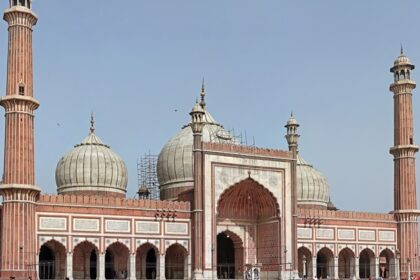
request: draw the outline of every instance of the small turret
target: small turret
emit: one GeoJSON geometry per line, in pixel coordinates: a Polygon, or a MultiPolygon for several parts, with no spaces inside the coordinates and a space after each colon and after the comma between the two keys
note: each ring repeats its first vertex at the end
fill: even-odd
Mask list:
{"type": "Polygon", "coordinates": [[[285,137],[287,141],[289,146],[289,150],[291,151],[295,148],[297,152],[298,140],[300,136],[301,135],[297,134],[297,129],[299,126],[299,125],[296,119],[294,118],[293,113],[292,113],[288,120],[286,125],[285,126],[285,127],[287,130],[285,137]]]}

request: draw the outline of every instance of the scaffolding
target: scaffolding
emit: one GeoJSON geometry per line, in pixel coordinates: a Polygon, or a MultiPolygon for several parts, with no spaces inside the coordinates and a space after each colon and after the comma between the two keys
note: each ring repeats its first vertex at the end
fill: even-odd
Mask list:
{"type": "Polygon", "coordinates": [[[148,198],[151,199],[158,200],[160,196],[159,186],[157,174],[157,169],[158,155],[152,155],[149,150],[149,153],[146,153],[137,160],[138,184],[138,190],[137,194],[139,194],[141,188],[143,191],[146,187],[149,193],[148,198]]]}

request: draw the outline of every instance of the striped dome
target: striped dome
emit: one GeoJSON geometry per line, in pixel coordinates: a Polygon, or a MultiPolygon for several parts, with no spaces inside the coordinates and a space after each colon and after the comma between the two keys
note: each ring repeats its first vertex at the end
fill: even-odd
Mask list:
{"type": "Polygon", "coordinates": [[[98,195],[102,194],[120,196],[125,196],[128,178],[126,165],[122,159],[106,145],[96,135],[92,128],[90,133],[81,143],[77,145],[68,153],[61,158],[58,163],[56,169],[56,181],[58,194],[91,194],[98,195]]]}
{"type": "Polygon", "coordinates": [[[297,200],[298,204],[302,206],[306,205],[311,206],[318,206],[322,208],[327,208],[330,196],[329,195],[329,187],[326,179],[323,174],[313,167],[312,165],[308,163],[298,154],[297,159],[297,200]]]}

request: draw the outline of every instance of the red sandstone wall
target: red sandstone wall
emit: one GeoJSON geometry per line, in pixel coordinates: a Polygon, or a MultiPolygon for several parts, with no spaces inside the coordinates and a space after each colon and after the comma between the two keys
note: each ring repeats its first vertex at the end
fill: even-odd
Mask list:
{"type": "Polygon", "coordinates": [[[258,225],[257,232],[258,230],[258,249],[257,253],[258,257],[258,261],[262,262],[262,269],[266,271],[278,271],[280,263],[279,256],[279,247],[280,245],[278,231],[279,226],[277,221],[272,223],[258,225]]]}

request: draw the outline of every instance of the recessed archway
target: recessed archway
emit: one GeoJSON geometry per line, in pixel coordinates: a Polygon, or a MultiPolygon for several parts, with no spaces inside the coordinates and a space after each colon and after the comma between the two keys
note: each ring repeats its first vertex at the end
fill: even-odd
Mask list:
{"type": "MultiPolygon", "coordinates": [[[[251,230],[246,241],[253,245],[247,248],[243,247],[241,255],[247,257],[247,262],[252,263],[258,263],[262,264],[261,271],[274,271],[280,270],[280,249],[274,250],[272,248],[280,248],[279,215],[280,215],[278,202],[272,193],[262,185],[250,177],[235,184],[228,188],[221,194],[217,204],[217,225],[226,228],[233,222],[238,230],[245,232],[251,230]]],[[[236,277],[240,277],[244,270],[245,258],[241,257],[241,262],[240,267],[235,263],[235,273],[236,277]]],[[[235,248],[235,259],[237,253],[235,248]]]]}
{"type": "Polygon", "coordinates": [[[105,279],[126,279],[128,276],[129,249],[123,244],[119,242],[115,242],[109,246],[106,250],[105,255],[105,279]]]}
{"type": "Polygon", "coordinates": [[[322,278],[332,278],[334,274],[334,259],[333,252],[329,249],[325,247],[324,246],[317,254],[317,278],[321,279],[322,278]]]}
{"type": "Polygon", "coordinates": [[[375,256],[372,250],[366,248],[360,252],[359,257],[359,277],[362,278],[366,278],[373,277],[375,274],[375,256]]]}
{"type": "Polygon", "coordinates": [[[187,257],[188,253],[184,247],[177,243],[172,245],[166,250],[165,259],[165,279],[184,279],[187,275],[187,268],[188,270],[187,262],[187,257]]]}
{"type": "Polygon", "coordinates": [[[83,241],[77,245],[74,249],[73,254],[73,279],[96,279],[98,275],[98,250],[96,246],[88,241],[83,241]]]}
{"type": "Polygon", "coordinates": [[[55,240],[50,240],[41,246],[39,254],[39,261],[38,265],[39,277],[41,279],[56,279],[65,277],[66,250],[64,246],[60,243],[55,240]]]}
{"type": "Polygon", "coordinates": [[[158,269],[159,253],[158,249],[150,243],[145,243],[138,248],[136,252],[136,279],[156,279],[159,273],[158,269]]]}
{"type": "Polygon", "coordinates": [[[394,277],[395,275],[395,268],[391,263],[394,259],[394,255],[392,251],[388,249],[383,249],[385,250],[382,250],[379,256],[379,272],[381,277],[383,278],[387,278],[394,277]]]}
{"type": "Polygon", "coordinates": [[[354,258],[355,258],[354,254],[352,250],[348,248],[343,248],[340,252],[338,256],[338,266],[339,264],[338,271],[338,275],[340,279],[345,278],[352,278],[354,274],[354,258]]]}
{"type": "Polygon", "coordinates": [[[298,250],[298,269],[299,277],[302,278],[306,275],[305,279],[308,278],[312,278],[313,271],[312,266],[313,268],[312,259],[312,254],[310,250],[308,248],[304,247],[300,247],[298,250]]]}

